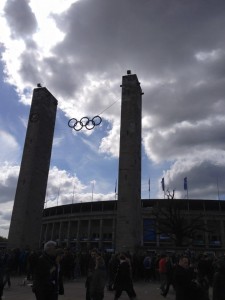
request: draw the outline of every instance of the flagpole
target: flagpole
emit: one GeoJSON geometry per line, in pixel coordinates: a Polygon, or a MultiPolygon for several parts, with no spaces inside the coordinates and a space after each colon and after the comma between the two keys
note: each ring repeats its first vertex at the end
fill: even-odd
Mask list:
{"type": "Polygon", "coordinates": [[[48,192],[46,192],[45,203],[45,210],[47,208],[48,196],[48,192]]]}
{"type": "Polygon", "coordinates": [[[188,199],[189,198],[188,195],[188,186],[187,177],[185,177],[184,180],[184,190],[186,190],[186,198],[188,199]]]}
{"type": "Polygon", "coordinates": [[[75,181],[74,179],[73,189],[72,202],[72,204],[74,204],[74,200],[75,192],[75,181]]]}
{"type": "Polygon", "coordinates": [[[93,201],[93,196],[94,186],[94,182],[92,182],[92,203],[93,201]]]}
{"type": "Polygon", "coordinates": [[[162,189],[164,193],[164,200],[165,198],[165,187],[164,176],[161,181],[162,189]]]}
{"type": "Polygon", "coordinates": [[[115,187],[115,199],[116,201],[117,191],[117,180],[116,178],[115,187]]]}
{"type": "Polygon", "coordinates": [[[58,202],[60,194],[60,186],[59,186],[57,198],[57,208],[58,206],[58,202]]]}
{"type": "Polygon", "coordinates": [[[149,182],[149,200],[150,198],[150,177],[149,180],[148,184],[149,182]]]}
{"type": "Polygon", "coordinates": [[[218,175],[217,178],[217,188],[218,200],[220,200],[219,186],[218,179],[218,175]]]}

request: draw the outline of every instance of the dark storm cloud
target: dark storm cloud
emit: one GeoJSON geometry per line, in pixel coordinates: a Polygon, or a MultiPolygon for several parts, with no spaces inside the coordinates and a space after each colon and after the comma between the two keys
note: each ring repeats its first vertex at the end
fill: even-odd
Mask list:
{"type": "Polygon", "coordinates": [[[13,0],[8,0],[6,3],[4,10],[12,35],[13,38],[21,38],[19,37],[25,38],[30,35],[31,35],[36,31],[37,27],[37,22],[35,16],[31,10],[28,0],[19,0],[21,1],[13,0]]]}
{"type": "Polygon", "coordinates": [[[187,155],[194,154],[194,152],[199,152],[204,151],[205,148],[208,151],[213,151],[214,149],[221,150],[225,149],[224,131],[225,125],[225,120],[215,120],[213,123],[209,121],[206,123],[200,123],[193,125],[188,124],[184,124],[180,127],[171,128],[171,130],[167,132],[157,132],[149,136],[150,140],[145,142],[150,144],[150,152],[154,156],[156,154],[159,160],[163,157],[167,160],[174,160],[179,157],[186,157],[187,155]]]}
{"type": "Polygon", "coordinates": [[[110,2],[99,0],[93,1],[83,1],[75,3],[71,9],[62,17],[58,19],[58,25],[63,31],[67,33],[66,37],[62,44],[57,48],[58,53],[71,54],[75,53],[79,62],[85,62],[84,68],[96,68],[100,71],[108,71],[111,66],[116,64],[125,65],[129,64],[137,69],[143,67],[144,73],[150,75],[158,76],[166,73],[171,74],[178,71],[184,66],[193,63],[193,56],[196,51],[205,50],[211,50],[212,45],[217,48],[224,44],[223,39],[219,40],[218,37],[223,37],[223,30],[225,23],[223,15],[224,3],[221,1],[207,1],[207,6],[205,1],[192,2],[180,1],[143,1],[139,2],[135,1],[117,1],[110,2]]]}
{"type": "Polygon", "coordinates": [[[149,91],[145,89],[145,95],[147,94],[149,98],[148,100],[144,95],[143,103],[144,109],[144,115],[151,115],[154,121],[153,127],[158,129],[167,127],[180,122],[187,121],[192,123],[214,117],[223,116],[225,112],[224,102],[225,92],[225,80],[221,79],[217,80],[210,80],[196,86],[187,81],[183,82],[178,79],[178,82],[173,84],[163,85],[161,87],[157,87],[149,91]]]}
{"type": "Polygon", "coordinates": [[[184,190],[184,177],[187,177],[187,183],[189,198],[196,199],[217,199],[219,198],[225,200],[224,173],[224,166],[219,165],[214,162],[208,160],[204,161],[197,160],[192,162],[193,164],[190,170],[186,170],[184,173],[180,170],[178,165],[174,166],[173,174],[171,171],[167,174],[164,175],[169,175],[165,181],[166,189],[168,188],[171,192],[174,188],[177,192],[175,194],[177,198],[187,198],[187,191],[184,190]],[[204,191],[204,196],[202,192],[202,191],[204,191]]]}
{"type": "Polygon", "coordinates": [[[208,61],[204,62],[203,60],[202,64],[202,67],[205,73],[205,77],[208,79],[214,80],[218,80],[225,79],[225,50],[223,45],[223,48],[219,48],[218,50],[209,54],[210,55],[211,54],[211,57],[208,61]]]}
{"type": "Polygon", "coordinates": [[[67,57],[62,55],[62,56],[57,58],[53,57],[48,57],[43,60],[42,65],[43,63],[43,68],[45,72],[50,74],[47,79],[46,82],[47,80],[48,85],[53,87],[55,92],[56,92],[62,96],[73,98],[74,92],[76,89],[77,91],[78,86],[85,82],[84,75],[80,71],[78,66],[74,66],[74,64],[70,61],[69,57],[67,60],[67,57]]]}
{"type": "Polygon", "coordinates": [[[35,51],[30,51],[28,50],[21,55],[21,61],[20,74],[22,78],[25,82],[31,82],[33,85],[39,82],[41,82],[42,74],[42,72],[38,71],[38,67],[37,69],[38,63],[38,59],[37,55],[35,51]]]}

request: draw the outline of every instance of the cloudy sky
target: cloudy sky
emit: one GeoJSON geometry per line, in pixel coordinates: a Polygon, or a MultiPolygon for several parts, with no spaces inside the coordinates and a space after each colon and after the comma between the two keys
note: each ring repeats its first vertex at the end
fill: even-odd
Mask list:
{"type": "Polygon", "coordinates": [[[121,79],[128,69],[138,76],[144,94],[143,101],[142,137],[143,141],[142,167],[142,198],[149,198],[148,180],[151,180],[151,198],[162,198],[161,179],[165,178],[166,189],[176,190],[175,197],[184,199],[187,195],[183,187],[184,176],[188,178],[188,196],[192,199],[225,199],[225,56],[225,2],[221,0],[139,0],[43,0],[1,0],[0,5],[0,100],[0,235],[7,236],[23,147],[33,89],[40,81],[58,100],[58,108],[51,165],[47,193],[47,207],[74,202],[94,201],[115,199],[115,185],[118,175],[118,162],[121,92],[121,79]],[[103,119],[102,124],[91,131],[73,132],[67,125],[68,120],[73,117],[79,119],[86,116],[100,115],[103,119]]]}

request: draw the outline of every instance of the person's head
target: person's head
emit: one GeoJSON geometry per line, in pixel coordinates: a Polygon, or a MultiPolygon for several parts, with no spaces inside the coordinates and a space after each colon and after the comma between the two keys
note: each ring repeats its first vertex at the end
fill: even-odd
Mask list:
{"type": "Polygon", "coordinates": [[[61,262],[59,261],[61,261],[64,254],[64,250],[59,248],[60,249],[56,249],[56,253],[55,254],[56,258],[56,262],[59,263],[61,262]]]}
{"type": "Polygon", "coordinates": [[[179,260],[179,265],[184,268],[187,269],[189,266],[189,261],[188,257],[184,256],[181,256],[179,260]]]}
{"type": "Polygon", "coordinates": [[[95,269],[99,269],[100,268],[105,267],[105,263],[103,258],[100,252],[97,251],[96,254],[95,258],[96,264],[95,269]]]}
{"type": "Polygon", "coordinates": [[[92,249],[90,253],[91,257],[91,258],[95,259],[98,251],[96,250],[98,249],[93,248],[95,249],[92,249]]]}
{"type": "Polygon", "coordinates": [[[126,257],[125,254],[122,253],[119,258],[120,260],[120,262],[122,262],[126,261],[126,257]]]}
{"type": "Polygon", "coordinates": [[[45,251],[48,255],[52,256],[56,256],[56,246],[57,246],[56,242],[52,241],[49,241],[45,243],[44,246],[44,253],[45,251]]]}

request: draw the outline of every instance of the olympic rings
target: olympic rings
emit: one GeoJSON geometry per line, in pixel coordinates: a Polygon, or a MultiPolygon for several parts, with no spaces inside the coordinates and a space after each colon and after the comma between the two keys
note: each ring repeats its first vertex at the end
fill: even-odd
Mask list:
{"type": "Polygon", "coordinates": [[[102,121],[102,118],[100,116],[96,116],[91,119],[87,118],[89,117],[84,117],[80,119],[80,121],[74,118],[72,118],[68,121],[68,125],[69,127],[74,129],[76,131],[80,131],[84,126],[87,130],[91,130],[96,126],[100,125],[102,121]]]}

